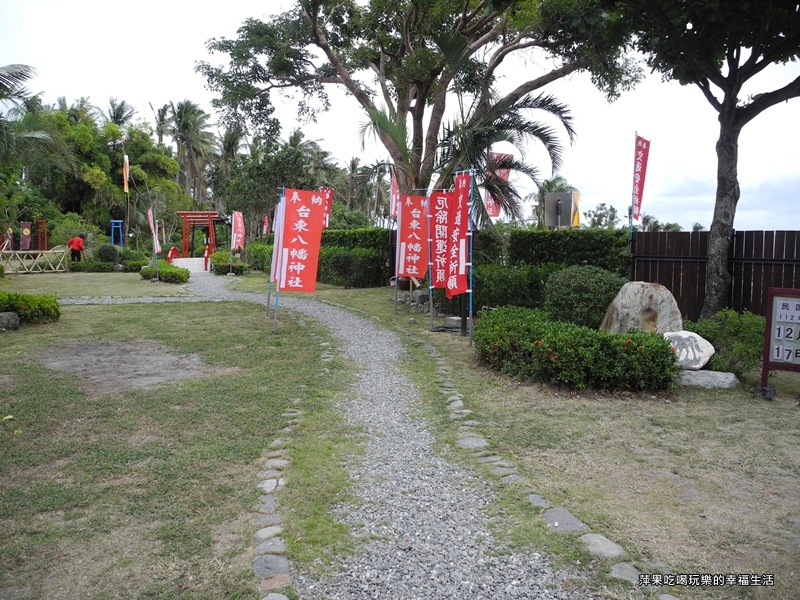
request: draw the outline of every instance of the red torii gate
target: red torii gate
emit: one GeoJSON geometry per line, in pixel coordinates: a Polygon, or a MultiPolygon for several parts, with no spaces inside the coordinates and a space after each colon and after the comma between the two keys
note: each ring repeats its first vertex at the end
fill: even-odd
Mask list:
{"type": "Polygon", "coordinates": [[[189,258],[189,245],[192,234],[192,227],[197,226],[208,227],[208,238],[209,254],[213,254],[216,248],[216,244],[214,228],[214,221],[222,221],[217,211],[177,211],[177,215],[181,217],[183,222],[182,231],[182,247],[181,258],[189,258]]]}

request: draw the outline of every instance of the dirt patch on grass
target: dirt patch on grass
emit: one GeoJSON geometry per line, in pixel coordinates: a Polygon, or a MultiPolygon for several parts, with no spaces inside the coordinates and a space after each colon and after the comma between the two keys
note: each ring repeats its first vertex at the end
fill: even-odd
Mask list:
{"type": "Polygon", "coordinates": [[[36,357],[38,362],[50,368],[75,374],[83,378],[85,391],[95,394],[107,394],[121,391],[151,388],[161,383],[200,378],[213,370],[203,363],[198,355],[170,353],[167,348],[148,342],[135,343],[87,343],[73,344],[63,347],[56,353],[50,353],[36,357]]]}

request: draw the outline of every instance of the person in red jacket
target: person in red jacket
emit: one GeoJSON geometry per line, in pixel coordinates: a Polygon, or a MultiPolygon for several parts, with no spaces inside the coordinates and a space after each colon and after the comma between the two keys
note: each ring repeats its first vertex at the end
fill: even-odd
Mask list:
{"type": "Polygon", "coordinates": [[[75,262],[79,262],[82,258],[84,250],[84,246],[85,234],[79,234],[79,235],[71,239],[67,242],[67,246],[71,251],[71,260],[75,262]]]}

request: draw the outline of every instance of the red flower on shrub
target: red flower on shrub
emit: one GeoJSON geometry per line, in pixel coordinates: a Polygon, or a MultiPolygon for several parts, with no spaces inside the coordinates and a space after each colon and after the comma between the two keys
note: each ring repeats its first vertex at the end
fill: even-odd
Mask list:
{"type": "Polygon", "coordinates": [[[554,360],[558,359],[558,355],[552,355],[550,358],[551,361],[556,361],[554,360]]]}

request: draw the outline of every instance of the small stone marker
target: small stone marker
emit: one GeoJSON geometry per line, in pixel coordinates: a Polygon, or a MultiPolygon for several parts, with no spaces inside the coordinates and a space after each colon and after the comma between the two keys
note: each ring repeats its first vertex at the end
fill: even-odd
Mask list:
{"type": "Polygon", "coordinates": [[[638,585],[639,577],[640,573],[638,569],[630,563],[618,563],[613,565],[610,572],[611,576],[620,579],[626,580],[634,585],[638,585]]]}
{"type": "Polygon", "coordinates": [[[682,370],[679,371],[677,383],[682,386],[697,387],[708,389],[726,389],[735,387],[739,385],[739,381],[733,373],[728,373],[716,371],[698,370],[700,371],[682,370]]]}
{"type": "Polygon", "coordinates": [[[484,438],[474,437],[466,437],[456,441],[456,445],[460,448],[465,449],[477,449],[482,448],[488,446],[488,442],[484,438]]]}
{"type": "Polygon", "coordinates": [[[619,558],[627,554],[622,547],[599,534],[591,533],[579,537],[585,543],[590,554],[603,558],[619,558]]]}
{"type": "Polygon", "coordinates": [[[253,561],[253,568],[257,576],[263,578],[272,577],[276,575],[287,574],[290,572],[290,565],[288,560],[284,556],[270,555],[257,556],[253,561]]]}
{"type": "Polygon", "coordinates": [[[555,507],[545,511],[542,515],[544,519],[554,530],[565,533],[572,532],[590,532],[589,526],[575,517],[566,509],[562,507],[555,507]]]}
{"type": "Polygon", "coordinates": [[[547,508],[551,505],[545,498],[540,495],[536,494],[530,494],[528,497],[529,502],[535,507],[540,508],[547,508]]]}

